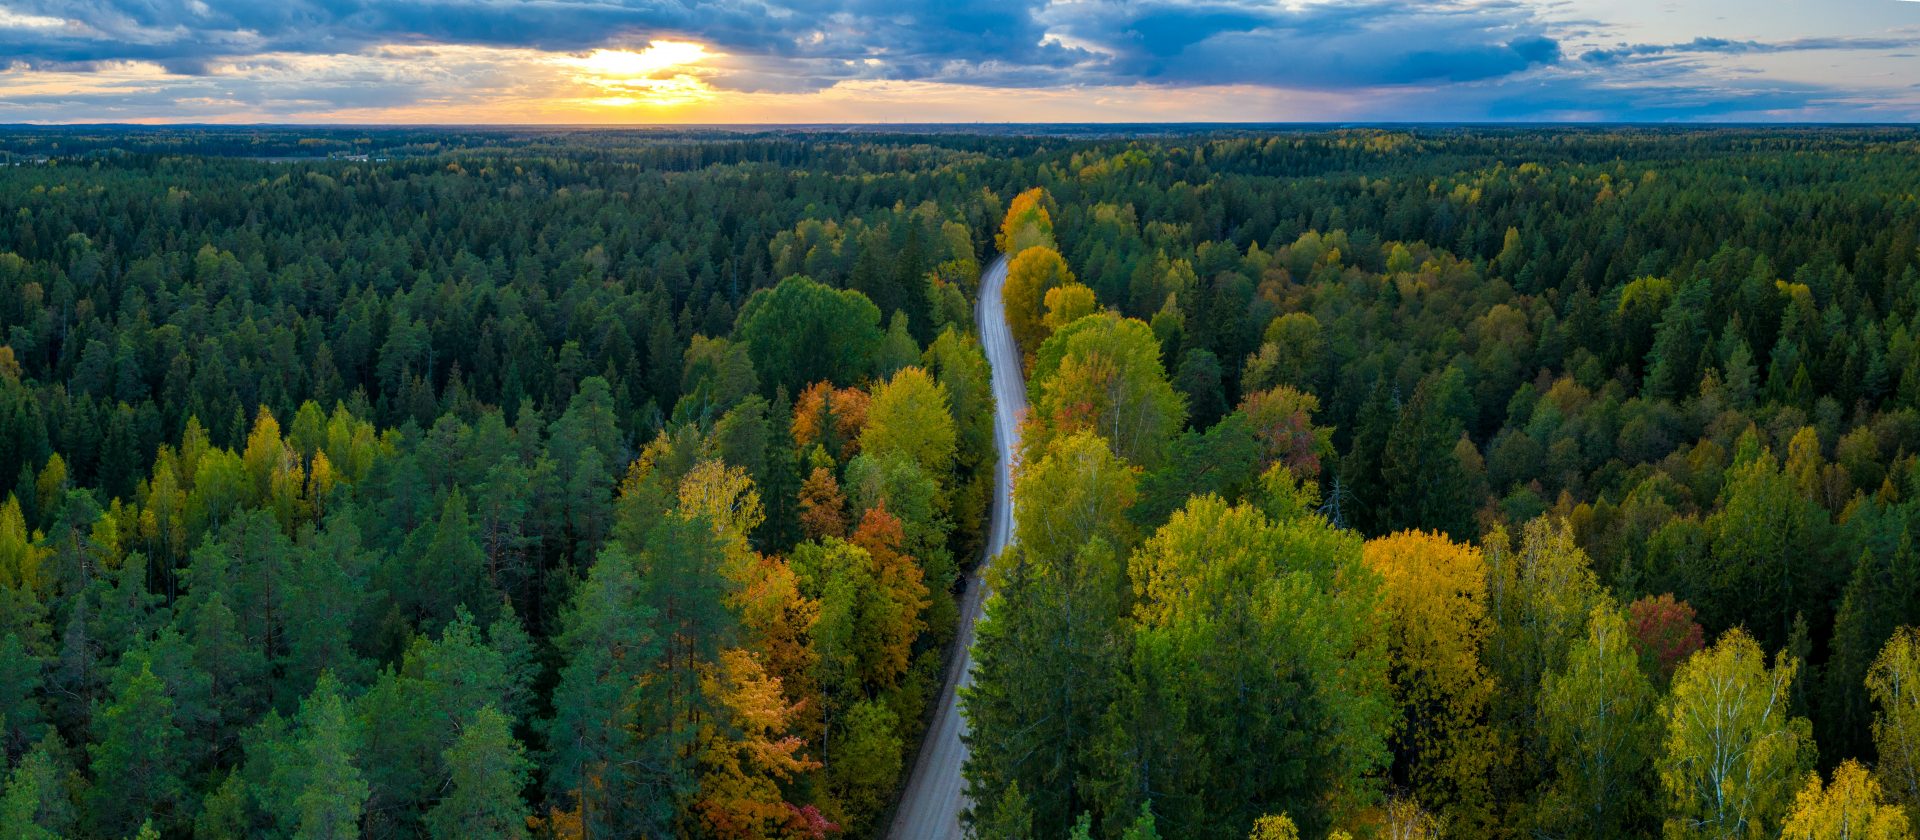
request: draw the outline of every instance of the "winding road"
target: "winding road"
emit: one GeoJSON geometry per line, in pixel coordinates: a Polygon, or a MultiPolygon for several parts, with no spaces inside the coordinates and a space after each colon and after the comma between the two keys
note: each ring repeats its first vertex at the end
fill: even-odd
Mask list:
{"type": "Polygon", "coordinates": [[[999,455],[985,557],[966,582],[955,643],[936,711],[919,752],[887,837],[897,840],[958,840],[963,837],[958,816],[967,805],[961,771],[967,752],[965,741],[968,725],[959,707],[958,691],[971,683],[971,649],[976,621],[982,612],[984,599],[984,570],[1012,542],[1012,467],[1019,445],[1019,421],[1027,406],[1020,357],[1006,322],[1002,301],[1008,258],[1000,255],[982,274],[975,316],[982,345],[991,369],[991,386],[995,401],[994,436],[999,455]]]}

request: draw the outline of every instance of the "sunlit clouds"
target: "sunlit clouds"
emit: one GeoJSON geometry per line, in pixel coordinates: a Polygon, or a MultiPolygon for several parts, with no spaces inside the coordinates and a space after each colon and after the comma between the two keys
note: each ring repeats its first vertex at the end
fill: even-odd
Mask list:
{"type": "Polygon", "coordinates": [[[667,108],[714,99],[716,92],[700,75],[711,71],[699,64],[711,57],[705,45],[690,42],[655,40],[642,50],[598,49],[583,57],[560,58],[559,63],[576,69],[575,81],[606,90],[607,95],[585,100],[586,105],[613,108],[636,107],[667,108]]]}
{"type": "Polygon", "coordinates": [[[0,7],[0,29],[49,29],[67,26],[67,21],[61,18],[43,15],[27,14],[14,11],[5,7],[0,7]]]}
{"type": "Polygon", "coordinates": [[[279,122],[616,123],[1537,120],[1917,120],[1920,108],[1920,3],[1866,0],[1771,4],[1760,14],[1742,0],[1302,0],[889,0],[884,4],[787,0],[379,0],[0,0],[0,122],[279,122]]]}

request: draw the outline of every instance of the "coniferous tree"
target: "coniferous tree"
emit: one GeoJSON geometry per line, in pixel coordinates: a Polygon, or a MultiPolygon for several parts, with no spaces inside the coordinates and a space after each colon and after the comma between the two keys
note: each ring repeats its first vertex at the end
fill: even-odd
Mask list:
{"type": "Polygon", "coordinates": [[[174,719],[174,703],[160,679],[145,665],[139,671],[124,674],[113,688],[112,697],[95,716],[95,739],[88,747],[94,781],[86,810],[94,831],[104,836],[123,836],[137,831],[142,822],[154,817],[164,821],[177,818],[185,792],[183,776],[185,750],[183,734],[174,719]]]}
{"type": "Polygon", "coordinates": [[[490,705],[475,714],[443,756],[450,771],[450,787],[446,795],[428,812],[426,822],[430,835],[436,838],[484,838],[488,840],[516,840],[527,837],[527,812],[521,793],[530,766],[518,741],[513,736],[508,718],[490,705]]]}
{"type": "Polygon", "coordinates": [[[1426,529],[1439,530],[1459,540],[1473,537],[1472,510],[1469,479],[1454,452],[1463,428],[1448,406],[1458,371],[1428,376],[1400,409],[1381,454],[1381,479],[1385,485],[1385,530],[1426,529]]]}
{"type": "Polygon", "coordinates": [[[1861,553],[1843,596],[1836,618],[1823,675],[1827,686],[1820,709],[1824,736],[1819,741],[1824,754],[1835,756],[1860,755],[1868,744],[1870,717],[1869,698],[1859,690],[1875,660],[1899,627],[1920,624],[1920,573],[1910,541],[1903,537],[1897,551],[1884,560],[1871,548],[1861,553]]]}
{"type": "Polygon", "coordinates": [[[293,836],[298,840],[356,840],[360,835],[360,821],[369,789],[354,761],[358,736],[355,722],[348,714],[337,681],[324,674],[312,694],[303,702],[299,718],[300,740],[294,759],[300,762],[301,788],[292,803],[297,815],[293,836]]]}
{"type": "Polygon", "coordinates": [[[70,834],[76,821],[75,809],[68,797],[64,778],[65,770],[60,759],[61,748],[55,736],[51,736],[37,744],[14,765],[0,789],[0,840],[53,840],[70,834]]]}

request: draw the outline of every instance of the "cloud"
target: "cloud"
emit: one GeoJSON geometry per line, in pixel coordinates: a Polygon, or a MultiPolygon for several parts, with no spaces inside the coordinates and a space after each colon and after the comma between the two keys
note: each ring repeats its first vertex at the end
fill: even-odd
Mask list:
{"type": "Polygon", "coordinates": [[[1290,6],[1247,0],[843,0],[95,0],[0,0],[0,54],[30,69],[81,69],[116,61],[151,61],[182,75],[202,74],[225,58],[261,54],[349,55],[386,45],[465,45],[579,53],[664,39],[699,41],[735,58],[713,81],[722,88],[804,90],[848,80],[922,80],[1018,87],[1042,84],[1275,84],[1335,88],[1498,77],[1560,60],[1559,46],[1526,5],[1458,0],[1412,4],[1379,0],[1290,6]]]}
{"type": "Polygon", "coordinates": [[[1201,4],[1171,0],[1056,3],[1045,12],[1053,33],[1099,50],[1107,59],[1092,69],[1107,80],[1134,80],[1173,84],[1268,84],[1311,89],[1351,89],[1377,86],[1484,80],[1517,74],[1561,60],[1560,47],[1530,6],[1511,2],[1380,2],[1376,0],[1289,6],[1266,2],[1216,2],[1201,4]]]}
{"type": "Polygon", "coordinates": [[[1581,60],[1593,64],[1612,64],[1634,59],[1682,54],[1770,54],[1813,51],[1850,50],[1879,51],[1904,49],[1920,45],[1920,38],[1854,38],[1832,37],[1805,38],[1773,42],[1706,37],[1699,37],[1687,42],[1674,44],[1635,44],[1589,50],[1581,54],[1581,60]]]}
{"type": "MultiPolygon", "coordinates": [[[[815,86],[882,73],[899,78],[933,78],[985,56],[1027,67],[1065,67],[1086,57],[1058,44],[1045,44],[1031,4],[990,0],[857,0],[843,3],[815,0],[280,0],[0,0],[0,55],[31,69],[84,69],[103,62],[149,60],[182,74],[202,73],[219,59],[253,53],[347,55],[386,45],[464,45],[582,53],[596,48],[628,46],[660,39],[700,41],[737,55],[759,57],[790,87],[797,77],[815,86]],[[35,22],[34,26],[8,26],[12,19],[35,22]]],[[[768,81],[741,67],[739,79],[749,84],[768,81]]]]}
{"type": "Polygon", "coordinates": [[[1827,51],[1875,51],[1876,61],[1920,45],[1916,29],[1855,27],[1852,36],[1770,41],[1676,35],[1673,43],[1620,43],[1617,24],[1578,18],[1559,0],[0,0],[0,121],[134,118],[304,120],[351,114],[367,121],[433,112],[445,121],[704,117],[755,122],[812,103],[835,113],[931,120],[1003,110],[1009,118],[1038,121],[1108,113],[1113,120],[1166,118],[1236,120],[1311,119],[1710,119],[1822,113],[1911,120],[1919,111],[1903,82],[1882,84],[1851,76],[1784,84],[1768,72],[1708,57],[1827,51]],[[699,57],[653,72],[597,72],[596,50],[643,54],[651,43],[700,44],[699,57]],[[679,108],[620,113],[603,109],[618,103],[679,108]],[[856,93],[877,104],[855,108],[856,93]]]}

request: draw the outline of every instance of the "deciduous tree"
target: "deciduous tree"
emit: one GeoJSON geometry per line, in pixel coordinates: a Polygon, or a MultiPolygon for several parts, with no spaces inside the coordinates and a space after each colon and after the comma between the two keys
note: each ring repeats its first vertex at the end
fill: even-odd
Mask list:
{"type": "Polygon", "coordinates": [[[944,476],[952,467],[955,455],[956,433],[946,389],[919,367],[907,367],[900,370],[885,384],[876,389],[867,410],[866,425],[859,438],[860,451],[879,457],[897,453],[909,457],[934,476],[944,476]]]}
{"type": "Polygon", "coordinates": [[[1781,833],[1782,840],[1909,840],[1913,837],[1907,814],[1898,806],[1886,802],[1879,786],[1859,762],[1847,760],[1834,770],[1830,786],[1823,786],[1817,773],[1808,774],[1805,786],[1799,792],[1781,833]]]}
{"type": "Polygon", "coordinates": [[[1890,638],[1867,673],[1866,688],[1878,708],[1872,727],[1878,761],[1875,770],[1876,776],[1892,800],[1907,808],[1910,818],[1920,813],[1920,632],[1911,627],[1902,627],[1890,638]]]}
{"type": "Polygon", "coordinates": [[[1664,709],[1668,733],[1657,767],[1666,798],[1665,835],[1671,840],[1686,838],[1756,838],[1774,835],[1793,803],[1794,792],[1813,760],[1808,720],[1791,715],[1791,688],[1801,663],[1781,653],[1770,669],[1757,642],[1737,628],[1683,664],[1674,677],[1671,696],[1664,709]]]}
{"type": "Polygon", "coordinates": [[[1036,245],[1016,252],[1008,266],[1002,296],[1009,331],[1024,353],[1032,354],[1051,332],[1045,322],[1044,301],[1050,291],[1076,283],[1075,276],[1059,252],[1048,246],[1036,245]]]}
{"type": "Polygon", "coordinates": [[[1627,621],[1612,605],[1600,604],[1591,610],[1584,637],[1573,641],[1563,668],[1545,674],[1538,697],[1540,739],[1545,749],[1543,765],[1552,771],[1534,819],[1550,836],[1606,838],[1645,832],[1654,813],[1652,759],[1658,736],[1657,695],[1641,665],[1627,621]]]}
{"type": "Polygon", "coordinates": [[[1119,456],[1140,466],[1155,467],[1165,456],[1168,443],[1184,424],[1185,404],[1169,383],[1153,337],[1145,324],[1110,313],[1101,316],[1084,318],[1051,337],[1038,353],[1033,372],[1034,411],[1046,421],[1045,434],[1032,435],[1029,447],[1045,445],[1046,434],[1065,434],[1086,430],[1103,437],[1119,456]]]}
{"type": "Polygon", "coordinates": [[[1479,550],[1451,541],[1439,533],[1410,531],[1368,541],[1365,547],[1366,565],[1384,580],[1383,610],[1394,702],[1403,717],[1394,730],[1394,778],[1404,780],[1422,801],[1439,809],[1449,823],[1474,831],[1484,830],[1492,816],[1488,772],[1498,763],[1496,740],[1486,718],[1495,685],[1481,658],[1492,628],[1487,613],[1487,563],[1479,550]]]}

